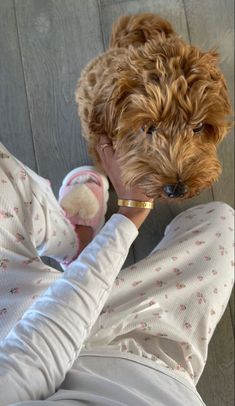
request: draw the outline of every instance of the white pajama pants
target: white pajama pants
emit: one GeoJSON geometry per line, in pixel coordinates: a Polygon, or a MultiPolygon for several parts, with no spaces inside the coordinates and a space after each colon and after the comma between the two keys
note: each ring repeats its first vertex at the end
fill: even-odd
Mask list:
{"type": "MultiPolygon", "coordinates": [[[[149,256],[131,267],[122,270],[117,277],[108,300],[83,347],[83,351],[103,350],[107,348],[131,353],[147,358],[187,376],[197,383],[206,362],[208,345],[216,326],[224,312],[230,296],[234,281],[233,209],[224,203],[213,202],[192,208],[178,215],[167,227],[163,239],[149,256]]],[[[71,224],[67,221],[50,188],[48,181],[40,177],[18,161],[0,144],[0,338],[4,338],[29,306],[54,281],[61,276],[60,272],[44,264],[39,256],[49,256],[60,262],[69,262],[77,255],[77,237],[71,224]]]]}

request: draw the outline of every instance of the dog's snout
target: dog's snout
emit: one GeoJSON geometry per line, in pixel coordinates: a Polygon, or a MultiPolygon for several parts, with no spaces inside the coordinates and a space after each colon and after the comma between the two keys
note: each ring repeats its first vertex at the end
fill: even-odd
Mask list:
{"type": "Polygon", "coordinates": [[[179,182],[176,184],[169,184],[164,186],[163,188],[164,192],[167,196],[167,197],[171,198],[175,198],[182,197],[186,194],[187,190],[187,186],[183,183],[179,182]]]}

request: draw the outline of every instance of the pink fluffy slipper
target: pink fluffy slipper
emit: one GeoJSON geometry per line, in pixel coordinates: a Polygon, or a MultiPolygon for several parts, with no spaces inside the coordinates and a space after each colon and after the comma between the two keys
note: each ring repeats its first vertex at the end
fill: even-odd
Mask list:
{"type": "Polygon", "coordinates": [[[84,166],[75,169],[68,173],[62,183],[59,193],[59,200],[60,206],[64,209],[66,216],[74,226],[77,225],[81,225],[90,226],[94,231],[94,235],[97,234],[104,224],[105,220],[105,214],[107,210],[108,192],[109,185],[106,177],[91,166],[84,166]]]}

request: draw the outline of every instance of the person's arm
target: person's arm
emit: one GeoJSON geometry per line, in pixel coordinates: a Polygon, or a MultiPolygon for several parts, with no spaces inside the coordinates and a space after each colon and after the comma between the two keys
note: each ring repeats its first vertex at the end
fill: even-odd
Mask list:
{"type": "MultiPolygon", "coordinates": [[[[130,246],[138,234],[138,229],[148,215],[149,210],[120,207],[118,214],[112,216],[101,231],[74,262],[68,267],[63,276],[54,283],[27,311],[0,346],[0,405],[3,406],[23,400],[40,399],[46,398],[53,394],[63,381],[66,374],[78,356],[82,346],[107,299],[114,281],[120,270],[128,253],[130,246]]],[[[104,167],[120,197],[146,200],[146,195],[135,188],[125,194],[125,189],[119,179],[117,162],[110,147],[107,155],[103,156],[102,160],[104,167]]]]}
{"type": "Polygon", "coordinates": [[[79,353],[82,345],[89,333],[107,299],[113,283],[125,260],[130,246],[138,234],[137,228],[131,221],[119,214],[115,214],[106,224],[102,230],[82,253],[79,258],[68,267],[63,276],[54,283],[26,312],[23,317],[7,337],[0,347],[0,405],[2,406],[22,400],[37,399],[43,399],[53,394],[63,381],[66,374],[73,364],[79,353]]]}

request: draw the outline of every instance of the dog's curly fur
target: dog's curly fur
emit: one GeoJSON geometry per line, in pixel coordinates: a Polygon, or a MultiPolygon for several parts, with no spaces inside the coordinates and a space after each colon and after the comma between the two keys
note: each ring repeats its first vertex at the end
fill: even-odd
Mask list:
{"type": "MultiPolygon", "coordinates": [[[[157,15],[147,13],[122,17],[114,24],[110,41],[110,47],[106,52],[89,63],[83,71],[76,90],[76,100],[79,106],[79,112],[84,132],[92,157],[99,163],[96,147],[97,141],[101,135],[106,134],[111,138],[120,158],[123,178],[127,185],[139,184],[144,186],[147,195],[156,198],[167,198],[164,186],[182,184],[186,186],[184,198],[192,197],[197,194],[217,180],[221,171],[221,167],[216,151],[218,143],[222,141],[231,126],[229,119],[231,107],[224,78],[218,66],[218,55],[216,51],[203,52],[199,49],[187,43],[175,33],[169,22],[157,15]]],[[[182,198],[181,194],[175,196],[182,198]]]]}

